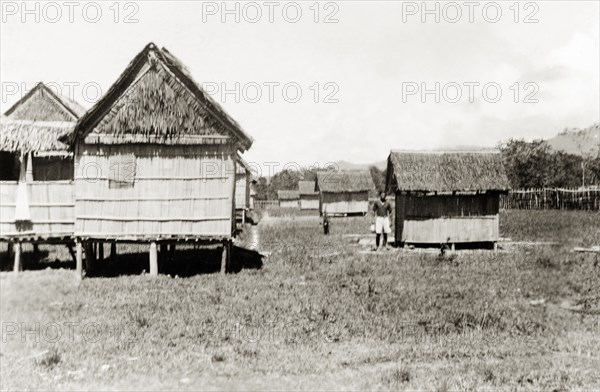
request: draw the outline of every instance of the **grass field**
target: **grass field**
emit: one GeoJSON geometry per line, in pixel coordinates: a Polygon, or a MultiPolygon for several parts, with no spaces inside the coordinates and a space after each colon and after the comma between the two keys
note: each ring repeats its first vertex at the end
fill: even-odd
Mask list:
{"type": "Polygon", "coordinates": [[[260,251],[269,254],[262,267],[228,275],[208,273],[177,279],[174,273],[153,278],[146,275],[127,275],[76,280],[73,271],[54,267],[69,266],[67,253],[50,251],[48,269],[19,273],[0,272],[0,317],[3,324],[0,363],[1,389],[86,390],[154,390],[159,389],[224,390],[505,390],[510,389],[538,391],[600,389],[600,260],[596,254],[571,252],[572,247],[600,244],[600,213],[556,211],[510,211],[501,213],[501,235],[513,241],[558,242],[554,245],[503,246],[501,251],[468,251],[442,256],[434,252],[403,250],[371,253],[350,234],[368,234],[369,218],[339,218],[332,221],[331,236],[323,236],[318,216],[299,215],[265,216],[258,226],[241,234],[240,243],[256,242],[260,251]]]}

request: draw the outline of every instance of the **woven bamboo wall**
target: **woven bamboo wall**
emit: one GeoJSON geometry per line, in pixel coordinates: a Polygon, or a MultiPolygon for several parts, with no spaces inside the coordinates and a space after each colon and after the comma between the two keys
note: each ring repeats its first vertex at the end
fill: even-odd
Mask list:
{"type": "Polygon", "coordinates": [[[325,210],[329,215],[348,214],[367,214],[369,207],[369,201],[368,192],[364,192],[340,193],[336,193],[320,192],[320,211],[322,214],[325,210]]]}
{"type": "Polygon", "coordinates": [[[76,223],[75,232],[77,236],[101,238],[129,238],[134,239],[174,237],[215,238],[227,238],[231,236],[234,219],[235,167],[234,152],[232,146],[179,146],[129,145],[108,146],[80,145],[76,160],[76,223]],[[133,187],[109,187],[109,162],[119,161],[115,157],[128,155],[135,154],[135,171],[133,187]]]}
{"type": "Polygon", "coordinates": [[[246,172],[242,174],[236,174],[236,184],[235,199],[236,209],[242,209],[249,208],[250,204],[250,189],[248,185],[249,180],[249,176],[246,172]]]}
{"type": "Polygon", "coordinates": [[[35,182],[28,185],[28,193],[31,218],[33,226],[33,232],[40,237],[55,237],[72,236],[74,231],[74,225],[75,221],[74,216],[74,185],[72,181],[51,181],[47,182],[35,182]]]}
{"type": "Polygon", "coordinates": [[[14,220],[16,205],[16,197],[18,182],[16,181],[0,181],[0,238],[4,238],[16,232],[14,220]]]}
{"type": "Polygon", "coordinates": [[[17,182],[2,182],[0,186],[0,236],[7,237],[18,235],[26,235],[41,238],[54,238],[72,236],[74,229],[74,187],[72,181],[54,181],[50,182],[34,182],[27,185],[28,190],[29,208],[31,220],[17,229],[14,218],[16,206],[17,182]]]}

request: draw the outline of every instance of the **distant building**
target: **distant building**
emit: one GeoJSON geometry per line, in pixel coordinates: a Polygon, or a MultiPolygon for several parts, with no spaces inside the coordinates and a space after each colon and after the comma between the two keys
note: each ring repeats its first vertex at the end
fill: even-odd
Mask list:
{"type": "Polygon", "coordinates": [[[75,102],[57,94],[44,84],[39,83],[10,108],[0,120],[0,173],[2,204],[0,208],[0,239],[16,239],[19,247],[21,241],[36,241],[65,239],[72,236],[74,227],[73,156],[66,144],[62,143],[59,139],[73,132],[77,120],[85,113],[85,109],[75,102]]]}
{"type": "Polygon", "coordinates": [[[279,208],[285,208],[298,209],[300,204],[299,203],[299,192],[294,190],[280,190],[277,191],[279,203],[279,208]]]}
{"type": "Polygon", "coordinates": [[[245,224],[247,212],[251,209],[251,188],[252,174],[249,166],[242,158],[238,156],[236,168],[235,202],[236,206],[236,219],[245,224]]]}
{"type": "Polygon", "coordinates": [[[493,244],[499,240],[499,194],[509,191],[509,183],[500,154],[487,152],[406,152],[392,151],[388,159],[386,189],[395,194],[395,239],[397,243],[428,244],[445,244],[484,243],[493,244]]]}
{"type": "Polygon", "coordinates": [[[319,210],[321,215],[326,212],[331,216],[342,215],[340,216],[353,215],[367,215],[369,208],[369,192],[373,192],[375,187],[370,173],[367,171],[319,171],[317,174],[317,181],[316,188],[319,193],[319,210]]]}
{"type": "Polygon", "coordinates": [[[319,194],[316,190],[316,185],[315,181],[300,181],[298,185],[299,189],[300,207],[301,210],[319,210],[319,194]]]}

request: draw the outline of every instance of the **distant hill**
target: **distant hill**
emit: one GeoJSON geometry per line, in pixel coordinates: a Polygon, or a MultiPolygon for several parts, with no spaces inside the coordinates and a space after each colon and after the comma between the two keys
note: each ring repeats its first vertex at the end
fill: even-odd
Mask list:
{"type": "Polygon", "coordinates": [[[596,156],[599,152],[600,140],[599,141],[600,134],[599,125],[596,124],[584,129],[567,129],[552,138],[548,139],[547,142],[553,150],[581,156],[586,155],[596,156]]]}

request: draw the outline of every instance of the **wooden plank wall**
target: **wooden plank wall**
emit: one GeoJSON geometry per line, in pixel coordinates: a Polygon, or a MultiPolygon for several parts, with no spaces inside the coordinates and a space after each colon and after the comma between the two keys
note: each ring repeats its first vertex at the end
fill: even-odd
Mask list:
{"type": "Polygon", "coordinates": [[[441,218],[421,220],[405,220],[402,237],[402,241],[412,243],[455,243],[478,242],[496,242],[499,238],[499,224],[498,215],[493,216],[469,217],[460,218],[462,217],[441,218]]]}
{"type": "Polygon", "coordinates": [[[494,242],[499,240],[499,195],[495,193],[474,195],[436,195],[429,196],[409,195],[397,193],[396,198],[396,212],[395,233],[398,240],[411,243],[451,243],[474,242],[494,242]]]}
{"type": "Polygon", "coordinates": [[[346,214],[363,214],[368,212],[369,208],[369,201],[368,192],[336,193],[332,193],[320,192],[320,211],[322,214],[325,210],[329,215],[346,214]]]}
{"type": "Polygon", "coordinates": [[[281,208],[285,208],[298,209],[299,207],[299,200],[279,200],[279,207],[281,208]]]}
{"type": "Polygon", "coordinates": [[[249,208],[250,200],[250,190],[248,185],[249,181],[249,175],[245,173],[243,174],[236,174],[236,184],[235,199],[236,209],[242,209],[249,208]]]}
{"type": "Polygon", "coordinates": [[[303,210],[318,210],[319,208],[319,196],[317,195],[300,195],[300,209],[303,210]]]}
{"type": "Polygon", "coordinates": [[[101,238],[122,237],[157,237],[166,236],[207,237],[230,238],[235,222],[234,207],[235,179],[235,152],[232,146],[219,145],[198,147],[186,146],[130,145],[82,145],[76,159],[76,205],[75,210],[76,222],[75,235],[101,238]],[[119,169],[109,167],[109,156],[135,154],[135,168],[134,183],[132,187],[109,187],[107,171],[119,169]]]}

